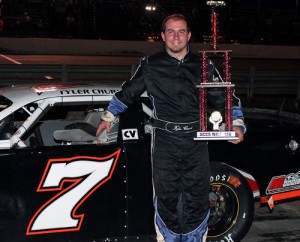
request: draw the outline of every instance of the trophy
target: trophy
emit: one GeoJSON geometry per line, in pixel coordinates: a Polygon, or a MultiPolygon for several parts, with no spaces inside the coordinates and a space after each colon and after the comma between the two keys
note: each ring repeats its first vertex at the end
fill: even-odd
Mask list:
{"type": "Polygon", "coordinates": [[[232,93],[234,85],[230,81],[231,78],[229,64],[229,56],[230,50],[218,50],[217,39],[217,19],[218,15],[215,11],[217,7],[221,7],[226,5],[224,1],[207,1],[207,5],[212,8],[211,20],[212,42],[212,50],[200,51],[202,54],[202,83],[197,86],[200,90],[200,132],[197,132],[197,136],[193,140],[232,140],[237,139],[236,134],[232,129],[232,93]],[[207,54],[223,54],[224,62],[224,82],[208,82],[207,73],[207,54]],[[207,100],[207,88],[219,88],[223,89],[225,98],[225,109],[224,118],[220,110],[214,110],[210,115],[207,119],[208,113],[206,100],[207,100]],[[208,129],[208,124],[207,120],[213,125],[211,130],[208,129]]]}
{"type": "Polygon", "coordinates": [[[215,50],[211,51],[201,51],[202,55],[202,77],[203,79],[201,84],[196,86],[200,89],[199,95],[200,101],[200,130],[197,135],[193,140],[231,140],[238,139],[236,135],[235,131],[232,130],[232,94],[234,85],[230,81],[229,56],[230,51],[226,50],[215,50]],[[207,73],[207,53],[224,53],[224,82],[208,82],[207,73]],[[213,110],[208,118],[207,97],[207,88],[220,88],[224,91],[225,101],[224,114],[223,118],[221,110],[213,110]],[[211,124],[213,128],[209,129],[208,120],[211,124]]]}

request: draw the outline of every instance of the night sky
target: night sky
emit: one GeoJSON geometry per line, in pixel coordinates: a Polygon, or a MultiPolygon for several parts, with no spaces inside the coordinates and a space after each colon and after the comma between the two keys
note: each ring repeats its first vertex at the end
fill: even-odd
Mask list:
{"type": "MultiPolygon", "coordinates": [[[[2,18],[4,22],[4,30],[0,35],[10,37],[40,37],[63,38],[98,39],[121,40],[135,40],[160,41],[161,22],[166,15],[174,13],[182,13],[188,18],[193,32],[193,41],[198,42],[205,42],[211,32],[211,7],[207,6],[206,0],[103,0],[2,0],[2,18]],[[150,12],[145,10],[145,4],[154,3],[158,10],[150,12]],[[25,11],[30,17],[30,22],[25,19],[25,11]]],[[[291,45],[300,45],[300,12],[298,0],[225,0],[227,6],[215,8],[219,15],[219,28],[220,42],[228,43],[291,45]]]]}

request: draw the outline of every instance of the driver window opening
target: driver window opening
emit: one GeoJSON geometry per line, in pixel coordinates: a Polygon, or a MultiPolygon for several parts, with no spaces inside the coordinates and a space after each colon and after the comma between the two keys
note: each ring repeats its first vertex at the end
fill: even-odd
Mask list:
{"type": "MultiPolygon", "coordinates": [[[[28,129],[21,139],[25,144],[26,147],[37,147],[50,146],[67,145],[97,144],[96,130],[100,119],[100,115],[109,104],[106,102],[91,105],[87,103],[78,105],[78,104],[71,103],[67,105],[58,104],[50,107],[46,112],[33,126],[28,129]]],[[[34,112],[38,105],[36,104],[31,104],[19,109],[10,117],[11,121],[9,136],[13,135],[14,132],[19,129],[27,118],[34,112]]],[[[110,142],[117,142],[118,125],[115,125],[113,137],[110,137],[110,142]]],[[[104,141],[107,141],[107,136],[105,136],[104,141]]]]}

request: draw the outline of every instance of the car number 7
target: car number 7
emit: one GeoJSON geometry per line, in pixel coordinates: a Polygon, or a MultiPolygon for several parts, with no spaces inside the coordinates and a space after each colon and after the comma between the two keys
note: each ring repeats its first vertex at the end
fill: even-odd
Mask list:
{"type": "Polygon", "coordinates": [[[28,235],[63,232],[75,231],[80,229],[85,214],[75,214],[80,205],[98,188],[111,178],[121,150],[119,150],[106,157],[96,157],[82,156],[70,158],[54,159],[49,159],[48,163],[36,192],[42,192],[61,191],[53,197],[42,206],[38,210],[31,219],[26,233],[28,235]],[[68,187],[63,185],[67,182],[71,184],[68,187]]]}

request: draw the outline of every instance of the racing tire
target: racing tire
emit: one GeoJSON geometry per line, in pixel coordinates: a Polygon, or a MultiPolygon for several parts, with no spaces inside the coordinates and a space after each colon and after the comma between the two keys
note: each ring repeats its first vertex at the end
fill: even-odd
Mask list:
{"type": "Polygon", "coordinates": [[[212,162],[211,165],[210,191],[209,195],[210,203],[210,217],[208,223],[208,231],[207,242],[226,242],[224,241],[238,242],[242,240],[249,230],[252,224],[254,215],[254,200],[252,191],[248,183],[243,175],[235,169],[223,163],[217,162],[212,162]]]}

